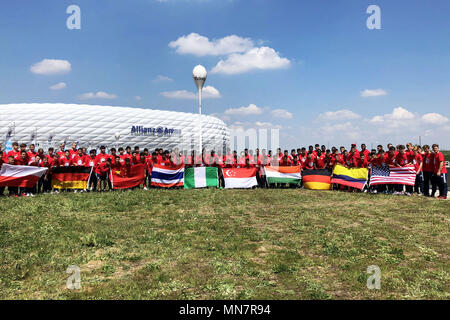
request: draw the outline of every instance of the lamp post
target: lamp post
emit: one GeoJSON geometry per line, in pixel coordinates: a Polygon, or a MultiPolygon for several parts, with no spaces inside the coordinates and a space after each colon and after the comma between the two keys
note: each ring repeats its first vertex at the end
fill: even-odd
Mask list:
{"type": "Polygon", "coordinates": [[[199,142],[200,154],[202,154],[202,116],[201,118],[202,112],[202,90],[207,77],[207,73],[206,69],[202,66],[201,65],[197,65],[193,70],[193,78],[195,83],[198,90],[198,97],[199,109],[200,119],[199,124],[200,128],[199,133],[199,142]]]}

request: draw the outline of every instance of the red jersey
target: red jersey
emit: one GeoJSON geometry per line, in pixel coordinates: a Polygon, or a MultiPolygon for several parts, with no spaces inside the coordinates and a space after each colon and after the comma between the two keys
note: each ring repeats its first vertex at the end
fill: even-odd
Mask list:
{"type": "Polygon", "coordinates": [[[381,166],[385,163],[385,159],[384,155],[383,157],[379,155],[377,155],[377,157],[372,160],[372,164],[375,166],[381,166]]]}
{"type": "Polygon", "coordinates": [[[14,160],[16,166],[17,165],[28,165],[28,160],[27,158],[23,159],[20,157],[14,160]]]}
{"type": "Polygon", "coordinates": [[[278,164],[281,166],[290,166],[292,165],[292,161],[288,158],[290,157],[286,157],[286,159],[283,158],[281,162],[278,164]]]}
{"type": "Polygon", "coordinates": [[[442,152],[437,152],[439,153],[435,153],[434,158],[434,172],[436,175],[439,169],[441,161],[442,162],[444,162],[443,166],[441,170],[441,174],[443,174],[447,173],[447,170],[445,164],[445,160],[444,156],[442,152]]]}
{"type": "Polygon", "coordinates": [[[309,160],[307,157],[302,167],[305,169],[314,169],[314,164],[315,162],[313,157],[312,156],[309,160]]]}
{"type": "Polygon", "coordinates": [[[328,168],[333,168],[335,166],[336,162],[336,161],[335,157],[329,157],[328,162],[328,168]]]}
{"type": "Polygon", "coordinates": [[[396,164],[400,166],[405,166],[409,163],[408,159],[408,155],[406,153],[402,154],[399,152],[395,157],[395,164],[396,164]]]}
{"type": "Polygon", "coordinates": [[[355,152],[356,153],[352,153],[350,152],[347,157],[346,160],[347,165],[353,167],[357,167],[359,162],[360,156],[359,158],[359,153],[355,152]]]}
{"type": "Polygon", "coordinates": [[[86,158],[85,159],[85,166],[88,167],[96,167],[97,165],[97,163],[96,158],[93,158],[89,156],[86,158]]]}
{"type": "Polygon", "coordinates": [[[232,154],[226,154],[223,159],[223,163],[224,167],[230,168],[232,167],[236,167],[236,160],[232,154]]]}
{"type": "Polygon", "coordinates": [[[219,157],[216,155],[213,156],[209,154],[208,153],[205,157],[205,165],[208,166],[214,166],[219,164],[219,157]]]}
{"type": "Polygon", "coordinates": [[[369,161],[367,159],[361,160],[363,159],[359,158],[356,161],[356,167],[359,168],[367,168],[369,165],[369,161]]]}
{"type": "Polygon", "coordinates": [[[98,164],[96,172],[101,175],[105,175],[109,172],[110,168],[107,162],[103,162],[98,164]]]}
{"type": "Polygon", "coordinates": [[[16,151],[13,150],[9,151],[6,158],[10,157],[8,156],[13,156],[14,158],[14,160],[16,160],[20,158],[20,151],[16,151]]]}
{"type": "Polygon", "coordinates": [[[321,155],[316,157],[315,160],[315,164],[317,169],[324,169],[326,165],[326,154],[321,154],[321,155]]]}
{"type": "Polygon", "coordinates": [[[46,155],[46,156],[48,160],[48,164],[49,162],[50,166],[53,166],[54,164],[54,156],[52,155],[46,155]]]}
{"type": "Polygon", "coordinates": [[[423,171],[426,172],[434,172],[434,157],[435,159],[434,153],[428,152],[423,155],[423,171]]]}
{"type": "Polygon", "coordinates": [[[105,153],[101,153],[97,155],[95,159],[98,164],[106,162],[109,157],[109,155],[105,153]]]}
{"type": "Polygon", "coordinates": [[[76,156],[78,155],[78,150],[76,149],[71,149],[69,150],[70,158],[72,159],[76,156]]]}
{"type": "MultiPolygon", "coordinates": [[[[418,169],[419,171],[420,165],[423,161],[423,159],[422,155],[418,153],[419,154],[414,155],[414,159],[411,161],[413,164],[417,173],[418,169]]],[[[422,170],[420,171],[423,171],[423,167],[422,170]]]]}
{"type": "Polygon", "coordinates": [[[159,165],[166,166],[170,166],[168,167],[172,166],[172,161],[169,159],[162,159],[159,163],[159,165]]]}
{"type": "Polygon", "coordinates": [[[394,153],[394,155],[390,155],[388,152],[385,156],[384,162],[388,165],[394,165],[395,163],[395,159],[396,157],[394,153]]]}
{"type": "Polygon", "coordinates": [[[365,157],[365,159],[368,159],[369,157],[370,151],[367,149],[364,150],[362,151],[363,150],[359,151],[359,154],[363,153],[365,157]]]}
{"type": "Polygon", "coordinates": [[[39,153],[35,152],[28,151],[27,154],[29,161],[34,161],[36,156],[36,155],[39,153]]]}
{"type": "Polygon", "coordinates": [[[65,158],[60,158],[59,161],[59,165],[61,166],[65,166],[65,167],[73,165],[72,164],[72,160],[70,159],[68,159],[64,157],[65,158]]]}
{"type": "Polygon", "coordinates": [[[138,164],[140,163],[140,159],[136,156],[136,158],[133,158],[132,156],[131,160],[131,164],[134,165],[138,164]]]}
{"type": "Polygon", "coordinates": [[[109,157],[111,160],[112,164],[116,163],[115,162],[115,157],[119,155],[116,154],[110,154],[109,157]]]}
{"type": "Polygon", "coordinates": [[[85,166],[85,159],[86,159],[84,155],[79,156],[78,154],[72,157],[72,164],[75,166],[85,166]]]}

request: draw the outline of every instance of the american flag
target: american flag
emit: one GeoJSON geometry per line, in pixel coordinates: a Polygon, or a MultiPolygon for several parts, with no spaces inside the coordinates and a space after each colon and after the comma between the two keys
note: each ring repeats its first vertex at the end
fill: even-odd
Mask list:
{"type": "Polygon", "coordinates": [[[393,166],[381,166],[379,167],[372,167],[372,171],[370,179],[370,185],[391,184],[401,184],[414,186],[416,177],[416,172],[414,166],[397,167],[393,166]]]}

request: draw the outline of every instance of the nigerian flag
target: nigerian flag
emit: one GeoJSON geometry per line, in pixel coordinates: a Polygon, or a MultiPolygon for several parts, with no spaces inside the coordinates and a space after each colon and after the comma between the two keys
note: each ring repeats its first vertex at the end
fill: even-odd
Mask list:
{"type": "Polygon", "coordinates": [[[186,168],[184,172],[184,188],[187,189],[197,188],[212,187],[218,187],[218,169],[215,167],[196,167],[192,168],[186,168]]]}

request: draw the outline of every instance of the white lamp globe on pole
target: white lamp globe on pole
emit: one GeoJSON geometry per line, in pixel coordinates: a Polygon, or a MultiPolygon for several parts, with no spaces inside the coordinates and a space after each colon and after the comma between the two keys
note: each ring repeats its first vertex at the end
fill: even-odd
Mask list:
{"type": "Polygon", "coordinates": [[[207,72],[205,68],[201,65],[197,65],[193,70],[193,78],[198,90],[198,95],[199,109],[200,119],[199,126],[200,124],[199,136],[199,142],[200,154],[202,154],[202,121],[201,117],[202,113],[202,90],[207,77],[207,72]]]}

